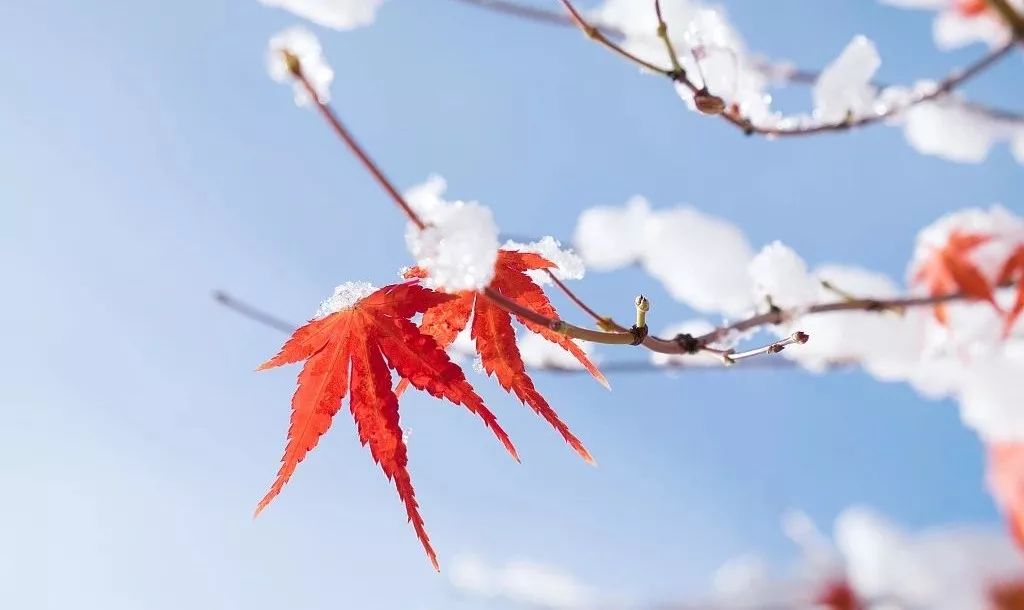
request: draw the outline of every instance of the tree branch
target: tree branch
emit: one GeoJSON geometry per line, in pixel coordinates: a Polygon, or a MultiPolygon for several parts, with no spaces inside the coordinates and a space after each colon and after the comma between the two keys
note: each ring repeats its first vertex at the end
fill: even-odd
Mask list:
{"type": "MultiPolygon", "coordinates": [[[[907,104],[891,107],[882,113],[853,120],[802,128],[775,128],[759,127],[740,117],[722,113],[724,120],[748,134],[776,137],[800,136],[826,132],[844,131],[877,123],[900,113],[917,104],[946,96],[968,79],[974,76],[1005,55],[1015,45],[1012,41],[1005,46],[992,51],[964,69],[952,72],[942,80],[935,91],[912,100],[907,104]]],[[[526,20],[553,25],[581,27],[572,14],[580,14],[573,8],[569,14],[524,5],[508,0],[457,0],[463,3],[526,20]]],[[[754,66],[767,76],[796,84],[813,85],[820,75],[819,71],[786,68],[763,60],[754,66]]],[[[1024,114],[968,101],[962,101],[963,106],[977,113],[998,121],[1014,123],[1024,123],[1024,114]]],[[[632,62],[678,82],[695,93],[701,90],[680,70],[662,68],[646,63],[632,62]]],[[[591,38],[591,32],[599,34],[605,41],[599,41],[604,46],[608,46],[608,42],[619,40],[625,35],[616,28],[584,22],[583,31],[591,38]]],[[[631,56],[616,45],[614,51],[632,61],[631,56]]],[[[872,85],[881,91],[887,85],[877,82],[872,85]]],[[[1006,0],[993,0],[1004,4],[1006,0]]],[[[1011,6],[1007,8],[1016,15],[1011,6]]],[[[1018,14],[1016,19],[1024,21],[1018,14]]]]}
{"type": "MultiPolygon", "coordinates": [[[[217,303],[247,319],[274,330],[286,334],[292,333],[299,327],[286,321],[223,291],[215,290],[212,296],[217,303]]],[[[679,370],[693,371],[704,370],[713,371],[722,369],[718,367],[689,365],[684,363],[669,362],[664,365],[642,360],[623,360],[601,363],[601,369],[605,372],[652,373],[679,370]]],[[[742,363],[743,368],[793,369],[798,364],[792,360],[772,359],[759,359],[742,363]]],[[[569,375],[591,374],[583,368],[570,368],[551,365],[538,368],[550,372],[569,375]]],[[[839,360],[828,363],[827,368],[841,368],[851,366],[852,362],[839,360]]]]}

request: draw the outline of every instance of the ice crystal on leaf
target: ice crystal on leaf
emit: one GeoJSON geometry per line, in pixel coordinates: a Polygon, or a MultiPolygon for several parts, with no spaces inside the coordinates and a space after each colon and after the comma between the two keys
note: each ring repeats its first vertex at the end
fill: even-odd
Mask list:
{"type": "MultiPolygon", "coordinates": [[[[558,280],[575,280],[582,279],[585,274],[585,266],[582,258],[571,249],[563,249],[559,241],[550,236],[546,236],[539,240],[525,244],[520,243],[510,240],[506,242],[502,249],[511,251],[530,252],[538,254],[546,260],[554,264],[549,270],[558,280]]],[[[534,282],[540,285],[552,284],[546,270],[531,270],[526,273],[534,282]]]]}
{"type": "Polygon", "coordinates": [[[335,288],[333,294],[321,303],[313,319],[317,320],[325,317],[331,314],[350,308],[358,301],[364,298],[378,289],[375,286],[367,282],[345,282],[335,288]]]}

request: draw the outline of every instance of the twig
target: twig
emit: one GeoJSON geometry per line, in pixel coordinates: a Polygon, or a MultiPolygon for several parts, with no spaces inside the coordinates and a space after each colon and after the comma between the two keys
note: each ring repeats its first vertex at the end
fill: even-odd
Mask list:
{"type": "MultiPolygon", "coordinates": [[[[1007,53],[1011,48],[1001,47],[992,51],[964,70],[954,71],[942,81],[935,91],[911,100],[907,103],[888,108],[884,113],[871,115],[853,120],[808,127],[792,128],[777,128],[759,127],[740,117],[727,113],[720,113],[724,120],[746,133],[772,137],[787,137],[848,130],[877,123],[900,113],[914,105],[948,95],[965,80],[976,75],[979,63],[983,70],[1007,53]]],[[[528,7],[509,0],[458,0],[461,2],[527,20],[554,25],[580,27],[572,15],[534,7],[528,7]]],[[[814,84],[821,72],[796,69],[782,69],[767,62],[760,62],[755,66],[767,75],[800,84],[814,84]]],[[[964,107],[992,119],[1014,123],[1024,123],[1024,114],[968,101],[961,101],[964,107]]],[[[607,42],[621,39],[625,34],[613,27],[588,23],[583,31],[589,35],[595,31],[606,41],[601,44],[608,46],[607,42]]],[[[643,63],[643,67],[652,71],[675,80],[695,93],[703,89],[687,78],[680,78],[679,72],[643,63]]],[[[886,87],[881,83],[872,83],[878,90],[886,87]]],[[[615,53],[623,55],[619,46],[615,53]]],[[[1013,47],[1013,41],[1006,46],[1013,47]]]]}
{"type": "Polygon", "coordinates": [[[783,351],[787,346],[797,344],[804,344],[810,339],[808,334],[801,332],[797,332],[784,339],[780,340],[759,348],[737,353],[731,352],[724,355],[724,359],[731,364],[757,356],[764,354],[774,354],[783,351]]]}
{"type": "Polygon", "coordinates": [[[314,88],[302,71],[301,63],[296,56],[287,51],[283,51],[284,58],[292,75],[298,80],[314,103],[320,114],[336,134],[369,172],[416,227],[422,231],[427,226],[406,201],[392,183],[343,124],[332,109],[326,102],[322,101],[314,88]]]}
{"type": "Polygon", "coordinates": [[[237,313],[247,318],[286,334],[291,334],[297,327],[281,319],[236,298],[222,291],[218,290],[213,293],[213,298],[220,304],[237,313]]]}
{"type": "Polygon", "coordinates": [[[989,6],[994,9],[1007,24],[1011,28],[1015,41],[1024,41],[1024,15],[1022,15],[1006,0],[988,0],[989,6]]]}
{"type": "MultiPolygon", "coordinates": [[[[223,291],[217,290],[212,293],[215,301],[229,310],[259,324],[285,334],[290,334],[299,327],[223,291]]],[[[664,365],[642,360],[623,360],[601,363],[601,369],[605,372],[654,373],[677,370],[685,370],[689,371],[704,370],[713,371],[722,369],[718,367],[689,365],[670,361],[664,365]]],[[[743,368],[793,369],[797,363],[791,360],[775,359],[760,359],[743,363],[743,368]]],[[[582,368],[569,368],[552,365],[539,367],[553,373],[572,375],[590,373],[582,368]]],[[[851,366],[852,362],[839,360],[828,363],[828,368],[839,368],[851,366]]]]}
{"type": "MultiPolygon", "coordinates": [[[[787,137],[804,136],[828,132],[843,131],[876,123],[892,117],[915,105],[938,98],[949,93],[958,86],[980,73],[1009,53],[1018,42],[1014,39],[988,53],[965,68],[953,72],[939,82],[935,89],[915,96],[905,104],[895,104],[879,112],[859,117],[850,117],[837,122],[819,124],[803,127],[773,127],[756,125],[746,118],[732,112],[722,112],[716,113],[748,135],[755,134],[773,137],[787,137]]],[[[593,39],[635,64],[668,77],[675,82],[684,86],[696,95],[702,93],[703,89],[695,85],[685,73],[659,68],[633,55],[603,35],[600,30],[583,19],[570,0],[559,0],[570,14],[577,26],[593,39]]]]}
{"type": "MultiPolygon", "coordinates": [[[[341,139],[415,226],[422,230],[428,225],[420,218],[393,184],[344,125],[330,106],[317,95],[316,91],[304,73],[298,57],[286,50],[282,55],[291,73],[303,87],[315,104],[320,114],[332,129],[341,139]]],[[[507,311],[570,337],[596,343],[619,345],[626,344],[635,344],[635,335],[631,333],[596,331],[576,326],[561,320],[546,317],[506,297],[489,286],[482,291],[485,296],[507,311]]]]}
{"type": "Polygon", "coordinates": [[[587,21],[569,0],[559,0],[568,12],[572,20],[583,33],[589,38],[613,52],[643,68],[670,77],[676,77],[675,70],[661,68],[645,60],[626,50],[614,41],[601,30],[587,21]]]}

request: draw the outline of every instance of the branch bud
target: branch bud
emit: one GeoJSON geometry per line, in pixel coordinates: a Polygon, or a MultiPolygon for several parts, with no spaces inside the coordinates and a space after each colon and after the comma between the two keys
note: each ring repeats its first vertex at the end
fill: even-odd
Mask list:
{"type": "Polygon", "coordinates": [[[298,57],[290,51],[286,49],[282,49],[281,52],[282,57],[289,72],[296,77],[300,77],[302,73],[301,63],[298,57]]]}
{"type": "Polygon", "coordinates": [[[725,110],[726,106],[724,100],[720,97],[712,94],[705,88],[694,93],[694,103],[697,109],[704,114],[713,115],[721,114],[725,110]]]}

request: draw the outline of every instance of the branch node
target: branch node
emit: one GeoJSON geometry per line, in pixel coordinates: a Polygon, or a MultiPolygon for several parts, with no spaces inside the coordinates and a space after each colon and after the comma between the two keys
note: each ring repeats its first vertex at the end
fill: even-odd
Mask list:
{"type": "Polygon", "coordinates": [[[648,335],[648,328],[646,325],[642,326],[633,325],[629,330],[630,334],[634,337],[630,345],[639,346],[645,340],[648,335]]]}
{"type": "Polygon", "coordinates": [[[673,340],[685,354],[695,354],[700,351],[702,346],[700,341],[692,335],[688,333],[682,333],[676,335],[673,340]]]}

